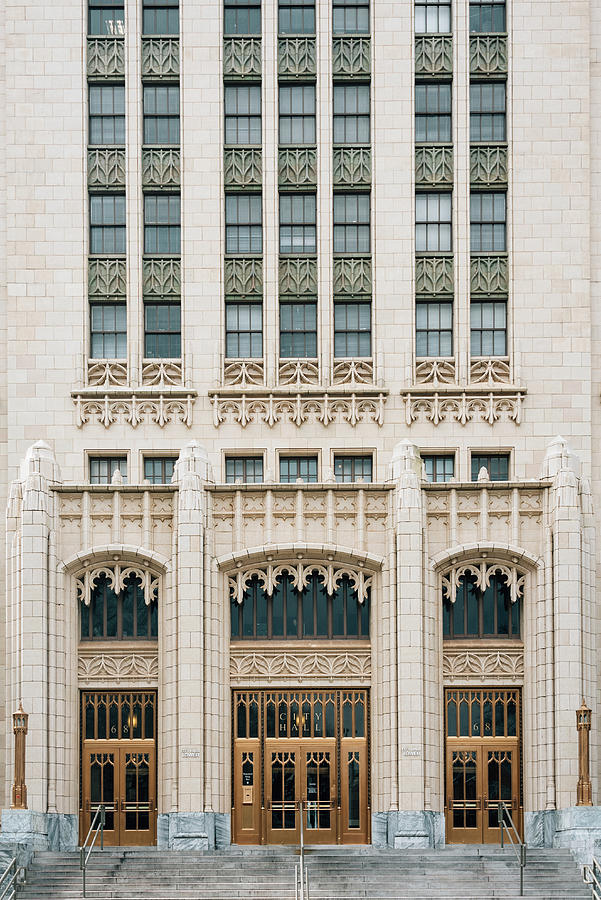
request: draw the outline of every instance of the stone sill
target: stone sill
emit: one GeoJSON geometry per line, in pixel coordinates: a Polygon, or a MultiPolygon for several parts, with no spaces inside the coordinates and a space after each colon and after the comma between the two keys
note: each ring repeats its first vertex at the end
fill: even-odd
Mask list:
{"type": "MultiPolygon", "coordinates": [[[[463,393],[470,396],[478,396],[487,395],[491,393],[495,395],[512,394],[526,395],[527,391],[525,387],[508,383],[494,383],[490,385],[487,383],[455,384],[439,382],[435,384],[431,383],[415,384],[400,391],[404,395],[429,395],[437,394],[441,395],[463,393]]],[[[419,361],[428,361],[429,358],[419,357],[419,361]]],[[[502,356],[493,358],[506,361],[502,356]]],[[[440,358],[445,360],[448,358],[440,358]]]]}
{"type": "Polygon", "coordinates": [[[242,388],[235,385],[216,388],[209,390],[209,397],[226,398],[235,398],[245,396],[252,398],[290,398],[299,395],[304,399],[315,396],[327,395],[331,400],[340,397],[347,398],[352,394],[376,398],[389,396],[389,389],[377,385],[356,383],[345,385],[300,385],[294,384],[270,388],[263,385],[249,385],[242,388]]]}
{"type": "Polygon", "coordinates": [[[422,482],[422,488],[428,491],[472,490],[477,491],[485,488],[488,490],[496,490],[523,489],[527,490],[540,489],[544,489],[552,487],[553,482],[550,480],[541,479],[530,481],[503,481],[463,482],[455,481],[435,483],[429,482],[422,482]]]}
{"type": "Polygon", "coordinates": [[[227,493],[239,491],[248,492],[266,491],[266,490],[287,492],[306,491],[323,491],[327,490],[342,491],[357,491],[361,490],[372,491],[386,491],[393,490],[396,485],[392,482],[383,483],[367,482],[363,483],[357,482],[342,483],[338,482],[289,483],[269,482],[232,484],[222,482],[214,484],[205,484],[205,489],[210,492],[221,493],[227,493]]]}
{"type": "Polygon", "coordinates": [[[248,639],[230,638],[230,650],[245,650],[257,652],[270,650],[279,653],[301,649],[305,651],[319,651],[330,650],[334,652],[345,652],[370,649],[371,643],[369,639],[360,638],[352,639],[353,638],[331,640],[327,638],[317,639],[292,638],[287,640],[248,639]]]}
{"type": "Polygon", "coordinates": [[[72,391],[71,396],[74,400],[83,399],[102,399],[106,397],[110,399],[118,399],[129,398],[135,395],[137,399],[157,398],[161,395],[169,399],[184,399],[197,397],[198,391],[180,386],[159,385],[155,386],[126,386],[122,387],[116,386],[108,386],[88,387],[72,391]]]}
{"type": "MultiPolygon", "coordinates": [[[[67,483],[59,485],[55,484],[51,485],[50,489],[56,492],[68,494],[80,492],[97,493],[106,493],[110,491],[114,491],[126,493],[137,493],[141,491],[148,491],[154,493],[176,492],[179,488],[179,484],[114,484],[67,483]]],[[[141,642],[136,642],[136,647],[141,642]]]]}
{"type": "Polygon", "coordinates": [[[455,650],[460,651],[471,650],[478,651],[476,650],[496,651],[503,652],[509,649],[524,650],[524,639],[495,637],[491,638],[482,638],[472,637],[470,638],[443,639],[443,651],[450,651],[455,650]]]}
{"type": "Polygon", "coordinates": [[[80,640],[78,644],[78,655],[82,656],[89,655],[97,656],[100,652],[108,654],[119,652],[134,652],[132,651],[155,653],[158,651],[158,639],[152,640],[126,640],[120,641],[116,640],[112,641],[103,639],[104,640],[92,640],[86,641],[80,640]]]}

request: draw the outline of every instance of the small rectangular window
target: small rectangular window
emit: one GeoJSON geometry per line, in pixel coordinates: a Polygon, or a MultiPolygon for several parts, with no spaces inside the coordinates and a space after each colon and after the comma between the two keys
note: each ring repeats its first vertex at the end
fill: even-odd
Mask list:
{"type": "Polygon", "coordinates": [[[280,254],[297,254],[316,253],[316,194],[280,194],[279,215],[280,254]]]}
{"type": "Polygon", "coordinates": [[[169,304],[165,303],[145,303],[145,358],[181,359],[181,320],[180,305],[176,303],[169,304]]]}
{"type": "Polygon", "coordinates": [[[260,0],[225,0],[224,5],[224,36],[249,35],[261,35],[261,7],[260,0]]]}
{"type": "Polygon", "coordinates": [[[334,253],[359,253],[364,254],[370,252],[370,194],[334,194],[334,253]]]}
{"type": "Polygon", "coordinates": [[[125,194],[90,194],[90,254],[126,254],[126,227],[125,194]]]}
{"type": "Polygon", "coordinates": [[[106,457],[89,457],[89,480],[91,484],[110,484],[115,470],[119,471],[122,477],[124,483],[127,483],[127,456],[108,456],[106,457]]]}
{"type": "Polygon", "coordinates": [[[309,456],[300,456],[298,457],[280,457],[280,483],[294,483],[299,480],[309,483],[317,483],[317,466],[318,462],[317,457],[309,456]]]}
{"type": "Polygon", "coordinates": [[[333,99],[333,139],[336,144],[368,144],[370,140],[370,87],[366,84],[355,85],[351,84],[335,84],[333,99]]]}
{"type": "Polygon", "coordinates": [[[507,309],[506,300],[498,301],[472,301],[470,305],[471,345],[471,357],[507,356],[507,309]]]}
{"type": "Polygon", "coordinates": [[[371,357],[371,304],[367,302],[350,301],[348,302],[334,302],[334,357],[371,357]]]}
{"type": "Polygon", "coordinates": [[[261,145],[261,85],[227,85],[225,89],[225,143],[239,145],[261,145]]]}
{"type": "Polygon", "coordinates": [[[126,324],[126,304],[107,304],[91,304],[90,309],[91,337],[91,359],[126,359],[127,355],[126,324]]]}
{"type": "Polygon", "coordinates": [[[144,480],[148,481],[152,484],[170,484],[172,478],[177,457],[144,457],[144,480]]]}
{"type": "Polygon", "coordinates": [[[226,457],[226,483],[262,483],[263,479],[263,456],[245,457],[231,456],[233,457],[226,457]]]}
{"type": "Polygon", "coordinates": [[[416,306],[416,356],[421,357],[453,357],[453,334],[452,330],[453,310],[453,302],[418,302],[416,306]]]}
{"type": "Polygon", "coordinates": [[[415,5],[415,34],[425,34],[448,33],[451,31],[451,0],[416,0],[415,5]]]}
{"type": "Polygon", "coordinates": [[[507,481],[509,478],[509,454],[471,454],[471,481],[476,483],[481,468],[487,469],[490,481],[507,481]]]}
{"type": "Polygon", "coordinates": [[[299,145],[314,144],[316,140],[316,102],[315,85],[279,85],[279,144],[284,145],[299,145]]]}
{"type": "Polygon", "coordinates": [[[317,302],[287,302],[280,305],[280,358],[317,358],[317,302]]]}
{"type": "Polygon", "coordinates": [[[470,87],[470,142],[504,142],[506,138],[506,84],[502,82],[471,82],[470,87]]]}
{"type": "Polygon", "coordinates": [[[470,32],[475,33],[504,33],[506,30],[506,13],[505,0],[470,0],[470,32]]]}
{"type": "Polygon", "coordinates": [[[452,193],[430,192],[416,194],[416,252],[450,252],[452,248],[452,193]]]}
{"type": "Polygon", "coordinates": [[[454,478],[454,455],[436,455],[422,455],[427,481],[432,483],[449,482],[454,478]]]}
{"type": "Polygon", "coordinates": [[[470,197],[470,240],[472,252],[504,252],[506,248],[506,195],[502,192],[492,192],[490,193],[472,193],[470,197]]]}
{"type": "Polygon", "coordinates": [[[123,85],[89,85],[89,146],[106,146],[110,145],[125,146],[125,89],[123,85]]]}
{"type": "Polygon", "coordinates": [[[428,143],[451,142],[451,83],[417,83],[415,89],[415,139],[417,143],[428,143]]]}
{"type": "Polygon", "coordinates": [[[150,254],[179,254],[181,242],[180,209],[180,194],[150,194],[144,196],[144,252],[150,254]]]}
{"type": "Polygon", "coordinates": [[[227,194],[225,204],[226,236],[226,253],[262,253],[262,199],[260,194],[227,194]]]}
{"type": "Polygon", "coordinates": [[[124,35],[125,31],[124,24],[124,4],[123,0],[89,0],[88,7],[88,33],[91,35],[124,35]]]}
{"type": "Polygon", "coordinates": [[[284,35],[289,34],[299,35],[304,34],[315,34],[315,0],[279,0],[278,6],[279,12],[279,33],[284,35]]]}
{"type": "Polygon", "coordinates": [[[149,145],[178,145],[180,140],[180,105],[179,86],[169,85],[145,85],[143,91],[144,131],[144,144],[149,145]]]}
{"type": "Polygon", "coordinates": [[[263,354],[262,343],[262,303],[236,302],[226,302],[226,358],[261,358],[263,354]]]}
{"type": "Polygon", "coordinates": [[[179,0],[143,0],[143,35],[179,35],[179,0]]]}
{"type": "Polygon", "coordinates": [[[352,456],[350,455],[334,455],[334,471],[336,482],[349,483],[361,480],[364,482],[372,482],[372,473],[373,463],[371,455],[352,456]]]}
{"type": "Polygon", "coordinates": [[[335,35],[344,34],[369,34],[369,0],[333,0],[333,32],[335,35]]]}

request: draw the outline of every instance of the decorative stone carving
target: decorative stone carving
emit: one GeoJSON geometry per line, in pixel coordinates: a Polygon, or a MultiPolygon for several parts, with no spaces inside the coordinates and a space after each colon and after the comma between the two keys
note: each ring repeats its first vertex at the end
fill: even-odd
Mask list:
{"type": "Polygon", "coordinates": [[[470,290],[472,294],[507,294],[509,286],[508,279],[508,259],[503,256],[472,256],[470,268],[470,290]]]}
{"type": "Polygon", "coordinates": [[[370,39],[366,37],[342,37],[333,39],[332,70],[334,76],[369,76],[371,69],[371,52],[370,39]]]}
{"type": "Polygon", "coordinates": [[[452,36],[438,35],[436,36],[418,36],[415,40],[415,72],[419,75],[435,75],[452,74],[453,69],[452,36]]]}
{"type": "Polygon", "coordinates": [[[247,149],[235,148],[224,150],[224,180],[226,187],[235,187],[240,188],[261,186],[262,181],[262,153],[260,149],[252,148],[247,149]]]}
{"type": "Polygon", "coordinates": [[[79,428],[89,423],[100,424],[107,428],[116,423],[130,425],[134,428],[143,423],[157,424],[161,427],[171,423],[181,423],[189,428],[192,424],[192,408],[196,392],[159,394],[159,396],[126,392],[117,395],[111,394],[84,395],[83,392],[74,392],[72,396],[76,407],[76,423],[79,428]]]}
{"type": "Polygon", "coordinates": [[[224,368],[224,384],[232,386],[237,385],[244,387],[251,385],[263,385],[264,381],[264,363],[262,359],[239,359],[235,360],[226,360],[224,368]]]}
{"type": "Polygon", "coordinates": [[[159,386],[170,385],[181,385],[183,380],[182,373],[182,364],[180,360],[158,360],[145,360],[142,369],[142,384],[148,386],[155,385],[159,386]]]}
{"type": "Polygon", "coordinates": [[[510,599],[512,604],[523,597],[526,573],[514,566],[510,566],[504,563],[483,561],[478,560],[445,569],[441,574],[442,593],[444,598],[450,600],[451,604],[455,602],[457,589],[463,576],[467,574],[474,578],[476,586],[479,590],[484,591],[489,587],[493,575],[500,575],[509,589],[510,599]]]}
{"type": "Polygon", "coordinates": [[[145,654],[140,652],[132,653],[121,653],[117,652],[97,653],[89,656],[81,648],[78,659],[78,680],[88,682],[101,682],[107,679],[123,682],[143,680],[154,683],[158,678],[158,657],[157,653],[145,654]]]}
{"type": "Polygon", "coordinates": [[[453,147],[435,146],[437,147],[417,147],[415,151],[415,175],[417,184],[428,185],[451,185],[453,181],[453,147]]]}
{"type": "Polygon", "coordinates": [[[447,683],[460,682],[467,678],[492,679],[496,680],[523,681],[524,669],[523,649],[500,650],[460,649],[445,648],[443,652],[443,678],[447,683]]]}
{"type": "Polygon", "coordinates": [[[332,648],[320,648],[319,652],[310,652],[291,649],[287,650],[267,648],[258,652],[231,645],[230,650],[230,679],[233,685],[238,686],[242,680],[260,678],[273,679],[280,683],[285,683],[289,680],[302,684],[305,679],[313,684],[316,679],[331,679],[369,681],[371,676],[371,650],[363,648],[350,652],[332,648]]]}
{"type": "Polygon", "coordinates": [[[442,294],[453,295],[454,286],[453,257],[416,257],[416,295],[438,295],[442,294]]]}
{"type": "Polygon", "coordinates": [[[107,188],[123,187],[125,183],[125,151],[121,149],[96,149],[87,151],[88,173],[88,187],[107,188]]]}
{"type": "Polygon", "coordinates": [[[366,257],[356,258],[334,258],[334,294],[372,294],[372,270],[371,259],[366,257]]]}
{"type": "Polygon", "coordinates": [[[309,394],[305,391],[301,393],[281,395],[272,393],[261,396],[242,394],[234,396],[212,393],[214,426],[218,427],[225,422],[235,423],[244,428],[250,423],[272,427],[277,423],[284,422],[295,424],[298,428],[308,421],[317,422],[326,427],[333,422],[342,422],[354,426],[366,422],[383,425],[385,397],[385,393],[340,395],[332,392],[309,394]]]}
{"type": "Polygon", "coordinates": [[[142,77],[174,78],[179,76],[180,65],[179,54],[179,38],[148,38],[144,37],[142,41],[142,77]]]}
{"type": "Polygon", "coordinates": [[[317,295],[317,260],[313,258],[282,258],[279,262],[279,294],[304,295],[302,294],[317,295]]]}
{"type": "Polygon", "coordinates": [[[319,383],[319,364],[317,359],[297,359],[293,360],[280,360],[278,377],[280,385],[293,385],[299,388],[303,385],[319,383]]]}
{"type": "Polygon", "coordinates": [[[455,360],[447,358],[439,358],[435,359],[429,358],[416,360],[416,382],[426,384],[453,384],[455,381],[455,360]]]}
{"type": "Polygon", "coordinates": [[[333,155],[333,181],[336,186],[366,186],[371,184],[372,173],[371,156],[371,148],[350,147],[348,148],[334,148],[333,155]]]}
{"type": "Polygon", "coordinates": [[[263,291],[263,268],[262,259],[256,258],[230,258],[225,260],[225,295],[261,295],[263,291]]]}
{"type": "Polygon", "coordinates": [[[111,38],[87,38],[87,74],[89,78],[101,78],[124,77],[125,71],[124,38],[109,37],[111,38]]]}
{"type": "Polygon", "coordinates": [[[90,298],[113,297],[126,297],[126,260],[111,258],[93,258],[88,261],[88,293],[90,298]]]}
{"type": "Polygon", "coordinates": [[[100,386],[123,385],[127,384],[128,370],[126,361],[116,360],[106,360],[92,360],[88,362],[87,381],[90,386],[100,386]]]}
{"type": "Polygon", "coordinates": [[[143,293],[145,297],[158,296],[179,296],[181,292],[181,263],[179,259],[163,258],[143,259],[143,293]]]}
{"type": "Polygon", "coordinates": [[[508,70],[507,38],[503,36],[484,36],[478,35],[470,37],[470,74],[475,75],[481,75],[506,74],[508,70]]]}
{"type": "Polygon", "coordinates": [[[158,599],[160,576],[143,563],[133,566],[129,564],[122,565],[115,563],[89,565],[76,574],[75,581],[76,599],[89,607],[93,591],[99,579],[104,576],[107,580],[110,587],[117,594],[124,589],[126,580],[132,576],[140,581],[146,606],[158,599]]]}
{"type": "Polygon", "coordinates": [[[342,359],[334,362],[332,380],[334,385],[361,385],[373,383],[373,361],[370,359],[342,359]]]}
{"type": "Polygon", "coordinates": [[[473,185],[505,185],[508,179],[507,164],[507,147],[472,147],[470,151],[470,180],[473,185]]]}
{"type": "Polygon", "coordinates": [[[507,360],[498,358],[475,358],[470,361],[470,381],[474,383],[491,385],[498,384],[505,384],[510,383],[511,373],[509,362],[507,360]]]}
{"type": "Polygon", "coordinates": [[[513,422],[517,425],[521,424],[522,403],[524,394],[523,390],[509,391],[492,391],[477,393],[467,391],[422,393],[413,391],[404,392],[403,397],[405,402],[406,424],[410,426],[417,421],[426,421],[436,425],[442,422],[455,422],[462,425],[472,422],[487,422],[492,426],[498,421],[513,422]]]}
{"type": "Polygon", "coordinates": [[[168,187],[179,187],[181,182],[180,155],[179,149],[145,149],[142,156],[142,181],[143,187],[163,188],[168,187]]]}
{"type": "Polygon", "coordinates": [[[287,563],[263,564],[246,569],[227,573],[231,599],[242,604],[249,582],[256,576],[267,596],[272,596],[274,590],[285,573],[291,576],[293,586],[301,592],[307,586],[313,573],[317,573],[321,584],[330,596],[335,593],[343,576],[348,578],[353,588],[357,593],[357,601],[362,604],[367,597],[373,581],[373,572],[349,565],[339,565],[318,561],[305,560],[287,563]]]}
{"type": "Polygon", "coordinates": [[[303,77],[316,75],[316,42],[314,37],[301,38],[289,37],[278,39],[278,75],[283,76],[303,77]]]}
{"type": "Polygon", "coordinates": [[[317,150],[313,148],[292,148],[288,149],[280,149],[278,155],[278,179],[280,187],[294,187],[311,186],[317,184],[317,150]]]}
{"type": "Polygon", "coordinates": [[[261,38],[230,38],[224,40],[224,50],[223,69],[224,77],[234,77],[238,78],[251,77],[260,77],[262,68],[261,62],[261,38]]]}

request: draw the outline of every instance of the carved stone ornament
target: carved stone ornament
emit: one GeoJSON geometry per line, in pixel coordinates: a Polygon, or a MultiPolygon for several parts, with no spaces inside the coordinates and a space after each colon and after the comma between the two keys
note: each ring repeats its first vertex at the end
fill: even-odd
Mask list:
{"type": "Polygon", "coordinates": [[[142,369],[142,383],[146,386],[181,385],[183,380],[182,373],[182,365],[180,360],[145,360],[142,369]]]}
{"type": "Polygon", "coordinates": [[[510,383],[511,377],[511,372],[509,363],[506,359],[498,358],[473,358],[470,363],[470,382],[474,383],[491,385],[495,384],[510,383]]]}
{"type": "Polygon", "coordinates": [[[247,679],[262,679],[283,682],[290,680],[296,683],[306,681],[314,684],[316,679],[331,679],[352,680],[361,683],[368,682],[371,677],[371,652],[368,648],[348,651],[332,648],[320,648],[319,652],[273,649],[268,648],[260,651],[249,651],[245,648],[230,646],[230,679],[233,685],[239,685],[247,679]]]}
{"type": "Polygon", "coordinates": [[[125,62],[124,41],[123,37],[112,37],[100,38],[88,38],[87,45],[87,77],[100,79],[123,76],[125,72],[125,62]]]}
{"type": "Polygon", "coordinates": [[[369,37],[341,37],[333,39],[332,58],[332,70],[334,76],[366,76],[370,74],[371,66],[371,46],[369,37]]]}
{"type": "Polygon", "coordinates": [[[522,682],[524,675],[524,667],[523,648],[506,650],[458,649],[445,648],[443,652],[443,678],[446,683],[460,682],[469,679],[503,680],[513,682],[522,682]]]}
{"type": "Polygon", "coordinates": [[[286,37],[278,39],[278,75],[283,76],[312,76],[316,74],[316,41],[314,37],[286,37]]]}
{"type": "Polygon", "coordinates": [[[470,73],[479,75],[506,74],[508,70],[507,39],[505,36],[490,36],[479,35],[470,37],[470,73]]]}
{"type": "Polygon", "coordinates": [[[218,427],[225,422],[238,424],[243,428],[251,423],[271,427],[280,422],[287,422],[300,427],[307,421],[319,423],[326,427],[333,422],[340,422],[354,426],[364,423],[372,423],[382,426],[384,421],[385,394],[381,392],[377,394],[349,394],[321,393],[310,394],[306,392],[282,395],[272,393],[260,396],[244,393],[233,396],[215,392],[212,396],[214,426],[218,427]]]}
{"type": "Polygon", "coordinates": [[[112,590],[117,593],[124,589],[126,581],[131,575],[140,580],[146,606],[158,599],[160,577],[146,566],[142,565],[135,566],[106,563],[105,564],[89,566],[79,573],[75,578],[75,584],[77,600],[89,606],[91,601],[92,593],[99,579],[105,576],[112,590]]]}
{"type": "Polygon", "coordinates": [[[511,602],[514,603],[523,597],[526,573],[513,566],[495,562],[476,561],[453,567],[442,572],[441,579],[443,597],[454,603],[456,599],[456,592],[462,578],[466,574],[474,577],[476,586],[479,590],[484,591],[489,587],[493,575],[500,575],[509,589],[511,602]]]}
{"type": "Polygon", "coordinates": [[[142,156],[142,181],[143,187],[164,188],[180,186],[181,178],[180,153],[179,149],[144,149],[142,156]]]}
{"type": "Polygon", "coordinates": [[[176,258],[151,258],[143,260],[143,293],[145,297],[179,296],[181,292],[181,261],[176,258]]]}
{"type": "Polygon", "coordinates": [[[454,286],[453,257],[416,257],[416,284],[415,289],[417,295],[453,295],[454,286]]]}
{"type": "Polygon", "coordinates": [[[225,77],[231,77],[242,78],[252,76],[261,76],[261,38],[232,38],[224,40],[223,72],[225,77]]]}
{"type": "Polygon", "coordinates": [[[281,187],[300,187],[316,185],[317,179],[317,151],[313,148],[288,148],[278,150],[278,182],[281,187]]]}
{"type": "Polygon", "coordinates": [[[301,591],[308,585],[311,575],[317,571],[320,582],[330,597],[337,589],[342,578],[348,577],[353,588],[357,593],[357,599],[360,604],[364,602],[372,585],[373,573],[348,565],[343,566],[321,561],[312,562],[303,560],[303,562],[258,565],[248,569],[227,573],[230,597],[238,603],[242,603],[250,581],[256,576],[267,596],[271,596],[284,574],[291,575],[293,587],[301,591]]]}
{"type": "Polygon", "coordinates": [[[90,298],[115,298],[119,297],[124,298],[126,294],[126,260],[115,258],[91,258],[88,263],[88,293],[90,298]]]}
{"type": "Polygon", "coordinates": [[[313,258],[281,258],[279,262],[279,288],[280,294],[293,295],[300,295],[304,294],[317,295],[317,260],[313,258]]]}
{"type": "Polygon", "coordinates": [[[332,377],[332,383],[336,385],[359,385],[372,384],[374,375],[373,360],[367,359],[343,359],[334,361],[332,377]]]}
{"type": "Polygon", "coordinates": [[[348,147],[346,148],[334,148],[333,155],[333,181],[336,186],[366,186],[371,184],[372,173],[371,156],[371,149],[367,147],[348,147]]]}
{"type": "Polygon", "coordinates": [[[142,42],[142,77],[148,76],[159,78],[176,78],[179,74],[180,63],[179,56],[179,38],[151,38],[143,37],[142,42]]]}
{"type": "Polygon", "coordinates": [[[158,678],[158,657],[156,652],[147,655],[141,652],[131,653],[121,653],[117,652],[88,654],[80,648],[78,659],[78,680],[88,682],[99,682],[109,680],[113,680],[118,682],[143,681],[155,682],[158,678]]]}
{"type": "Polygon", "coordinates": [[[179,392],[145,394],[124,391],[122,394],[72,392],[72,396],[76,409],[76,423],[79,428],[90,423],[103,425],[107,428],[116,423],[129,425],[135,428],[142,423],[156,424],[162,427],[170,423],[181,423],[191,428],[193,418],[192,411],[196,392],[179,392]]]}
{"type": "Polygon", "coordinates": [[[126,361],[122,360],[92,360],[88,362],[87,375],[87,383],[91,386],[103,386],[107,387],[113,385],[122,386],[127,384],[128,370],[126,361]]]}
{"type": "Polygon", "coordinates": [[[491,426],[498,422],[513,422],[517,425],[521,424],[523,398],[525,393],[522,389],[502,391],[477,392],[456,391],[425,393],[416,389],[402,393],[405,404],[405,420],[408,427],[417,421],[426,421],[436,426],[443,422],[455,422],[463,426],[470,422],[486,422],[491,426]]]}
{"type": "Polygon", "coordinates": [[[224,181],[226,187],[244,188],[249,187],[259,187],[262,182],[262,150],[255,148],[233,148],[224,150],[224,181]]]}
{"type": "Polygon", "coordinates": [[[477,185],[499,185],[506,184],[508,179],[507,162],[507,147],[472,147],[470,153],[470,183],[477,185]]]}
{"type": "Polygon", "coordinates": [[[455,360],[447,358],[416,359],[416,382],[426,384],[453,384],[455,381],[455,360]]]}
{"type": "Polygon", "coordinates": [[[238,296],[261,295],[263,290],[263,271],[262,258],[230,258],[225,260],[225,294],[238,296]]]}
{"type": "Polygon", "coordinates": [[[92,188],[112,188],[123,187],[125,183],[125,149],[94,149],[87,152],[88,169],[88,186],[92,188]]]}
{"type": "Polygon", "coordinates": [[[436,146],[434,147],[417,147],[415,153],[415,178],[417,184],[432,186],[449,185],[453,184],[453,147],[436,146]]]}
{"type": "Polygon", "coordinates": [[[371,259],[367,257],[349,258],[334,258],[334,294],[371,294],[372,288],[372,270],[371,259]]]}
{"type": "Polygon", "coordinates": [[[507,257],[499,256],[472,256],[470,266],[470,290],[472,294],[507,294],[509,286],[508,265],[507,257]]]}
{"type": "Polygon", "coordinates": [[[225,360],[224,369],[224,384],[232,386],[238,385],[245,387],[249,385],[263,385],[264,381],[264,363],[262,359],[239,359],[235,360],[225,360]]]}
{"type": "Polygon", "coordinates": [[[418,36],[415,40],[415,72],[419,75],[435,75],[452,74],[453,59],[452,36],[438,35],[436,36],[418,36]]]}
{"type": "Polygon", "coordinates": [[[303,385],[319,383],[319,363],[317,359],[306,359],[290,360],[282,359],[279,363],[278,381],[282,385],[293,385],[300,388],[303,385]]]}

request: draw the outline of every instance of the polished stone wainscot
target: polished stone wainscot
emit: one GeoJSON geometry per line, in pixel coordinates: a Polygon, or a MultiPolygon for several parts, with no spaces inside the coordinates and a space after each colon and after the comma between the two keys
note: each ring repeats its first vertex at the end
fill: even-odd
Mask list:
{"type": "Polygon", "coordinates": [[[223,849],[229,846],[231,841],[230,815],[211,812],[172,812],[158,815],[157,828],[157,844],[159,849],[180,850],[204,850],[223,849]]]}
{"type": "Polygon", "coordinates": [[[539,847],[567,848],[571,850],[574,857],[580,865],[591,864],[593,856],[597,857],[601,851],[601,806],[582,806],[556,810],[546,810],[534,812],[525,812],[524,817],[525,840],[528,846],[539,847]]]}
{"type": "Polygon", "coordinates": [[[45,850],[64,851],[77,849],[78,843],[78,816],[71,814],[49,813],[42,813],[31,810],[23,810],[3,809],[2,814],[2,828],[0,832],[0,846],[4,844],[17,844],[24,845],[34,850],[45,850]]]}
{"type": "Polygon", "coordinates": [[[408,811],[393,810],[388,812],[372,812],[372,846],[381,848],[388,847],[398,849],[423,848],[438,848],[444,845],[445,835],[444,814],[430,810],[408,811]]]}

